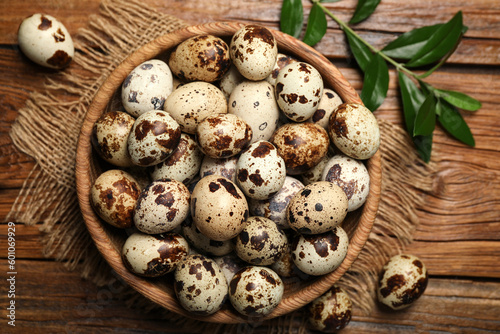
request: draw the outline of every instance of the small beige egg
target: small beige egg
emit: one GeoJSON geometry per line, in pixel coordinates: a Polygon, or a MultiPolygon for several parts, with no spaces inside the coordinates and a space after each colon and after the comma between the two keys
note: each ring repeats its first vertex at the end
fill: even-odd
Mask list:
{"type": "Polygon", "coordinates": [[[229,100],[230,95],[235,87],[241,83],[246,80],[239,72],[237,68],[234,65],[230,67],[230,68],[222,77],[219,83],[219,87],[223,93],[227,100],[228,98],[229,100]]]}
{"type": "Polygon", "coordinates": [[[275,147],[270,142],[261,140],[252,144],[249,148],[240,155],[237,164],[237,183],[241,190],[250,198],[261,200],[269,198],[278,192],[282,187],[285,181],[286,175],[285,163],[275,147]]]}
{"type": "Polygon", "coordinates": [[[97,214],[105,221],[113,226],[120,228],[128,228],[132,226],[133,220],[133,212],[141,190],[140,186],[134,178],[129,174],[121,170],[112,169],[103,173],[95,180],[91,190],[91,202],[97,214]]]}
{"type": "Polygon", "coordinates": [[[347,196],[343,190],[337,185],[333,183],[325,181],[319,181],[306,186],[296,193],[289,203],[287,210],[287,217],[288,223],[292,229],[302,234],[318,234],[330,231],[341,224],[346,216],[348,211],[348,201],[347,196]]]}
{"type": "Polygon", "coordinates": [[[347,234],[339,225],[331,231],[322,234],[310,235],[301,235],[292,243],[292,258],[297,267],[303,272],[307,274],[317,276],[326,274],[332,272],[340,266],[346,256],[349,242],[347,234]]]}
{"type": "Polygon", "coordinates": [[[180,140],[181,132],[179,125],[168,113],[160,110],[152,110],[140,115],[136,120],[128,138],[128,149],[132,162],[139,166],[146,167],[155,165],[167,159],[175,150],[180,140]]]}
{"type": "Polygon", "coordinates": [[[212,84],[200,81],[195,81],[183,85],[179,87],[169,95],[164,105],[164,110],[168,112],[177,122],[180,126],[183,133],[195,134],[198,124],[204,119],[209,116],[223,113],[227,113],[227,102],[225,97],[221,90],[212,84]]]}
{"type": "Polygon", "coordinates": [[[237,255],[243,260],[255,265],[269,265],[275,262],[283,255],[287,245],[287,238],[283,231],[270,219],[262,217],[248,217],[246,226],[238,235],[235,240],[235,250],[237,255]]]}
{"type": "Polygon", "coordinates": [[[213,240],[222,241],[232,239],[242,231],[248,217],[248,206],[247,201],[242,191],[231,181],[223,177],[216,175],[208,175],[200,180],[195,186],[191,196],[191,214],[196,226],[204,235],[213,240]]]}
{"type": "Polygon", "coordinates": [[[222,306],[226,300],[228,295],[228,285],[225,276],[219,267],[213,260],[201,255],[188,255],[178,264],[174,273],[174,291],[182,307],[188,311],[198,315],[209,315],[218,311],[222,306]]]}
{"type": "Polygon", "coordinates": [[[136,119],[124,112],[118,111],[112,111],[102,115],[94,124],[91,138],[93,146],[99,155],[106,161],[118,167],[128,167],[133,166],[127,146],[128,137],[136,119]]]}
{"type": "Polygon", "coordinates": [[[61,69],[69,65],[74,56],[74,46],[72,38],[64,25],[58,20],[51,15],[37,13],[24,19],[20,25],[18,31],[18,40],[19,46],[24,55],[37,64],[50,68],[57,69],[61,69]]]}
{"type": "Polygon", "coordinates": [[[346,327],[350,322],[352,315],[352,303],[350,297],[343,289],[336,285],[335,285],[321,296],[317,298],[307,306],[308,316],[309,322],[314,329],[320,331],[330,333],[336,332],[346,327]]]}
{"type": "Polygon", "coordinates": [[[274,36],[270,30],[262,26],[254,25],[246,25],[236,32],[231,39],[230,48],[230,55],[233,63],[241,74],[248,79],[254,81],[263,80],[270,75],[276,62],[278,50],[277,43],[274,36]]]}
{"type": "Polygon", "coordinates": [[[332,141],[338,149],[347,155],[353,158],[363,160],[368,159],[376,153],[380,144],[380,132],[377,120],[371,111],[362,105],[353,103],[344,103],[337,108],[331,116],[329,122],[329,134],[332,141]]]}
{"type": "Polygon", "coordinates": [[[151,174],[153,180],[157,180],[167,178],[179,181],[187,185],[188,184],[195,179],[199,172],[204,156],[194,138],[190,135],[181,132],[179,143],[171,155],[164,161],[158,164],[154,165],[151,174]]]}
{"type": "Polygon", "coordinates": [[[281,69],[276,79],[275,92],[278,105],[285,115],[290,119],[296,122],[301,122],[306,120],[313,116],[319,105],[320,100],[323,94],[323,81],[320,73],[312,66],[304,62],[293,62],[281,69]]]}
{"type": "Polygon", "coordinates": [[[305,172],[316,166],[327,153],[330,144],[327,132],[321,126],[311,123],[287,123],[276,130],[270,140],[276,147],[280,156],[284,158],[287,174],[292,175],[297,175],[305,172]]]}
{"type": "Polygon", "coordinates": [[[274,96],[274,88],[266,81],[250,81],[246,80],[234,88],[229,98],[228,107],[228,112],[239,117],[252,127],[253,136],[251,143],[261,140],[269,140],[276,128],[278,121],[280,112],[274,96]]]}
{"type": "Polygon", "coordinates": [[[265,316],[271,313],[278,305],[283,298],[284,288],[283,280],[272,270],[266,267],[256,266],[249,266],[238,271],[233,277],[229,285],[229,299],[234,308],[240,313],[246,316],[265,316]]]}
{"type": "Polygon", "coordinates": [[[173,77],[169,66],[161,60],[157,59],[152,59],[144,62],[133,69],[123,82],[121,90],[121,99],[124,109],[133,116],[137,117],[146,112],[152,110],[162,110],[166,99],[170,95],[173,90],[173,77]]]}
{"type": "Polygon", "coordinates": [[[234,250],[234,244],[232,240],[219,241],[213,240],[207,237],[201,233],[194,223],[191,217],[188,217],[182,224],[182,233],[191,245],[203,253],[209,256],[222,256],[228,254],[234,250]]]}
{"type": "Polygon", "coordinates": [[[277,56],[276,62],[271,73],[265,80],[270,83],[274,88],[275,86],[277,77],[279,73],[279,71],[287,65],[293,62],[297,62],[297,60],[293,57],[289,55],[278,53],[277,56]]]}
{"type": "Polygon", "coordinates": [[[190,209],[190,195],[189,191],[185,185],[179,181],[167,179],[162,179],[154,181],[148,186],[142,190],[137,202],[134,212],[134,224],[139,231],[150,234],[157,234],[171,231],[181,224],[188,216],[190,209]]]}
{"type": "Polygon", "coordinates": [[[248,266],[248,264],[242,260],[233,252],[223,256],[215,257],[214,260],[219,266],[227,279],[228,285],[236,273],[244,267],[248,266]]]}
{"type": "Polygon", "coordinates": [[[236,182],[236,166],[239,156],[237,156],[226,158],[213,158],[207,155],[205,155],[203,159],[202,164],[200,168],[200,177],[202,178],[208,175],[219,175],[227,178],[233,182],[236,182]]]}
{"type": "Polygon", "coordinates": [[[136,232],[130,235],[125,242],[122,248],[122,259],[126,267],[132,272],[138,275],[148,277],[156,277],[161,276],[173,271],[177,265],[189,252],[189,246],[186,240],[181,236],[175,233],[170,233],[155,235],[150,235],[136,232]]]}
{"type": "Polygon", "coordinates": [[[229,47],[221,38],[211,35],[204,34],[192,37],[182,42],[174,49],[169,58],[169,65],[175,75],[183,81],[198,81],[213,82],[220,79],[229,68],[231,64],[229,53],[229,47]]]}
{"type": "Polygon", "coordinates": [[[289,202],[297,192],[301,190],[304,186],[300,181],[290,176],[286,176],[284,184],[278,192],[267,200],[260,200],[250,199],[249,203],[250,215],[259,216],[271,219],[282,229],[288,229],[291,227],[288,223],[286,215],[289,202]]]}
{"type": "Polygon", "coordinates": [[[322,176],[322,180],[334,183],[341,187],[346,194],[348,199],[348,211],[350,212],[355,210],[362,206],[365,202],[369,193],[370,185],[370,177],[367,168],[361,161],[354,159],[342,154],[338,154],[328,160],[324,168],[322,176]]]}
{"type": "Polygon", "coordinates": [[[333,89],[325,88],[317,109],[312,116],[308,120],[321,126],[328,131],[330,115],[335,111],[337,107],[343,103],[341,97],[333,89]]]}
{"type": "Polygon", "coordinates": [[[428,273],[425,265],[419,258],[413,255],[405,254],[401,254],[392,257],[384,266],[380,275],[379,286],[377,290],[377,294],[379,302],[388,307],[394,310],[400,310],[408,307],[419,298],[424,292],[428,283],[428,273]]]}
{"type": "Polygon", "coordinates": [[[209,116],[199,123],[196,132],[196,139],[203,153],[214,158],[225,158],[237,155],[248,146],[252,138],[252,129],[246,122],[237,116],[232,114],[219,114],[217,115],[209,116]]]}

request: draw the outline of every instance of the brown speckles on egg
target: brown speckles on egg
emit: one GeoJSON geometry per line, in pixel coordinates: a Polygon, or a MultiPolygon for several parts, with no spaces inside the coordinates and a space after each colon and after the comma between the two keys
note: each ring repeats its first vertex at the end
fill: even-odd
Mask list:
{"type": "Polygon", "coordinates": [[[352,303],[350,298],[344,290],[336,286],[334,286],[324,294],[313,301],[307,308],[309,321],[314,329],[325,332],[335,332],[344,328],[345,328],[351,319],[352,313],[352,303]]]}
{"type": "Polygon", "coordinates": [[[321,161],[321,160],[327,153],[329,145],[329,140],[328,135],[324,129],[319,126],[312,123],[287,123],[276,130],[271,140],[278,150],[279,155],[284,159],[288,175],[297,175],[303,173],[312,168],[321,161]]]}
{"type": "Polygon", "coordinates": [[[379,286],[377,292],[379,302],[388,307],[397,310],[405,308],[409,306],[423,294],[426,288],[428,280],[428,274],[425,266],[420,259],[415,256],[407,254],[393,256],[384,266],[381,273],[379,281],[379,286]]]}
{"type": "Polygon", "coordinates": [[[62,68],[66,66],[71,62],[72,58],[66,51],[60,50],[58,50],[54,52],[54,53],[47,61],[48,64],[56,68],[62,68]]]}
{"type": "Polygon", "coordinates": [[[281,279],[275,272],[268,268],[256,266],[251,266],[242,269],[236,273],[230,283],[229,298],[231,303],[239,313],[248,316],[264,316],[273,311],[282,299],[284,290],[284,285],[281,279]]]}
{"type": "Polygon", "coordinates": [[[47,30],[52,27],[52,21],[48,18],[46,16],[42,15],[40,18],[40,24],[38,25],[38,29],[41,30],[47,30]]]}
{"type": "Polygon", "coordinates": [[[302,272],[312,275],[323,275],[331,272],[340,266],[347,253],[348,243],[348,237],[346,232],[339,226],[330,231],[322,234],[306,235],[301,235],[292,243],[292,257],[295,264],[302,272]]]}
{"type": "Polygon", "coordinates": [[[202,315],[207,315],[215,313],[221,308],[227,297],[228,291],[228,285],[225,277],[218,265],[213,260],[201,255],[190,255],[185,257],[177,267],[174,273],[174,277],[175,281],[174,285],[176,295],[182,307],[191,312],[202,315]],[[182,285],[177,283],[182,281],[182,285]]]}

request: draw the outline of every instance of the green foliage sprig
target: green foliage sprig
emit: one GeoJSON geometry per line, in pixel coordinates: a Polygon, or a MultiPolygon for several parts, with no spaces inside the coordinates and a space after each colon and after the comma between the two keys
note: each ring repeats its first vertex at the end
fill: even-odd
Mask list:
{"type": "MultiPolygon", "coordinates": [[[[363,102],[370,110],[375,111],[386,99],[389,83],[389,72],[388,63],[395,67],[397,71],[406,129],[411,137],[420,156],[426,162],[430,161],[432,146],[432,137],[437,122],[456,139],[470,146],[475,146],[473,135],[458,109],[469,111],[475,111],[482,107],[478,100],[460,92],[438,89],[423,80],[441,67],[456,49],[467,29],[463,22],[461,10],[449,22],[414,29],[400,36],[381,49],[377,49],[357,34],[349,25],[361,22],[370,16],[376,9],[381,0],[359,0],[353,15],[348,24],[342,21],[323,5],[328,2],[336,2],[340,0],[311,0],[312,6],[302,40],[312,47],[323,38],[327,31],[327,16],[334,20],[346,34],[348,44],[357,63],[364,74],[363,86],[360,96],[363,102]],[[432,67],[420,75],[410,70],[425,66],[432,67]]],[[[304,23],[304,12],[301,0],[283,0],[280,22],[280,30],[297,38],[300,37],[304,23]]]]}

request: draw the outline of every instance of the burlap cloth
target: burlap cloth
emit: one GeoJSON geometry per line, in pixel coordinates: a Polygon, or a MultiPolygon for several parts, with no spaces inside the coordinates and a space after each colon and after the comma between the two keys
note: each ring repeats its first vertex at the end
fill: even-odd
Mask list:
{"type": "MultiPolygon", "coordinates": [[[[117,279],[111,269],[99,254],[88,233],[80,213],[76,194],[74,169],[77,141],[81,124],[87,109],[98,89],[110,73],[127,55],[154,38],[185,26],[184,22],[174,17],[157,12],[141,3],[124,0],[103,0],[99,13],[89,19],[88,26],[75,36],[75,45],[78,51],[70,67],[60,73],[50,75],[43,91],[32,93],[19,113],[11,131],[12,140],[19,150],[35,158],[36,164],[26,181],[7,219],[30,224],[42,222],[41,227],[44,233],[44,255],[61,261],[70,270],[79,270],[82,276],[101,287],[117,279]]],[[[375,305],[375,290],[378,273],[384,262],[391,256],[402,251],[407,244],[411,242],[413,233],[418,224],[416,211],[422,203],[421,192],[430,190],[433,171],[432,166],[423,164],[415,153],[409,138],[401,128],[386,121],[379,120],[382,135],[381,144],[383,178],[382,183],[382,197],[378,214],[367,244],[349,271],[339,282],[349,293],[353,301],[355,314],[369,313],[375,305]]],[[[291,314],[251,326],[252,331],[308,332],[302,309],[291,314]]],[[[190,332],[214,331],[228,333],[245,332],[241,325],[219,325],[189,320],[165,310],[164,314],[166,321],[175,323],[179,331],[190,332]]],[[[159,307],[131,289],[116,297],[145,312],[159,307]]]]}

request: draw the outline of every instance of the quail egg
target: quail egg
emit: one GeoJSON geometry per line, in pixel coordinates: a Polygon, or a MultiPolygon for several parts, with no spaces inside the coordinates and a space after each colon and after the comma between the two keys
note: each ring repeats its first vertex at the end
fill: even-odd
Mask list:
{"type": "Polygon", "coordinates": [[[137,232],[129,235],[122,248],[122,258],[125,265],[130,271],[138,275],[148,277],[156,277],[164,275],[174,270],[179,262],[188,254],[189,246],[186,240],[181,236],[175,233],[170,233],[155,235],[150,235],[137,232]]]}
{"type": "Polygon", "coordinates": [[[191,217],[188,217],[182,224],[182,233],[192,246],[204,253],[210,256],[222,256],[228,254],[234,250],[234,244],[232,240],[218,241],[210,239],[200,232],[194,223],[191,217]]]}
{"type": "Polygon", "coordinates": [[[339,105],[341,105],[343,102],[340,96],[333,89],[325,88],[317,109],[309,120],[310,121],[315,123],[321,126],[328,131],[329,123],[329,119],[331,115],[339,105]]]}
{"type": "Polygon", "coordinates": [[[308,316],[309,322],[315,330],[331,333],[338,331],[346,327],[350,322],[352,314],[352,303],[350,297],[343,289],[336,285],[335,285],[321,296],[317,298],[307,306],[308,316]]]}
{"type": "Polygon", "coordinates": [[[237,156],[226,158],[213,158],[207,155],[205,155],[203,159],[202,164],[200,168],[200,177],[204,177],[208,175],[219,175],[227,178],[233,182],[236,182],[236,166],[239,156],[237,156]]]}
{"type": "Polygon", "coordinates": [[[228,285],[225,276],[217,264],[211,259],[201,255],[188,255],[178,264],[174,273],[174,291],[182,307],[191,312],[198,315],[209,315],[218,311],[227,299],[228,291],[228,285]]]}
{"type": "Polygon", "coordinates": [[[293,62],[297,62],[297,60],[293,57],[289,55],[278,53],[277,56],[276,62],[271,73],[266,79],[266,81],[270,83],[274,88],[275,86],[277,77],[279,73],[279,71],[287,65],[293,62]]]}
{"type": "Polygon", "coordinates": [[[422,261],[417,256],[406,254],[401,254],[392,257],[383,267],[380,277],[379,286],[377,290],[377,294],[379,302],[388,307],[394,310],[400,310],[408,307],[420,297],[424,292],[428,283],[428,275],[426,267],[422,261]]]}
{"type": "Polygon", "coordinates": [[[267,267],[255,266],[249,266],[238,271],[233,277],[229,285],[229,299],[234,308],[240,313],[246,316],[265,316],[272,312],[278,305],[283,297],[284,289],[284,285],[279,275],[267,267]]]}

